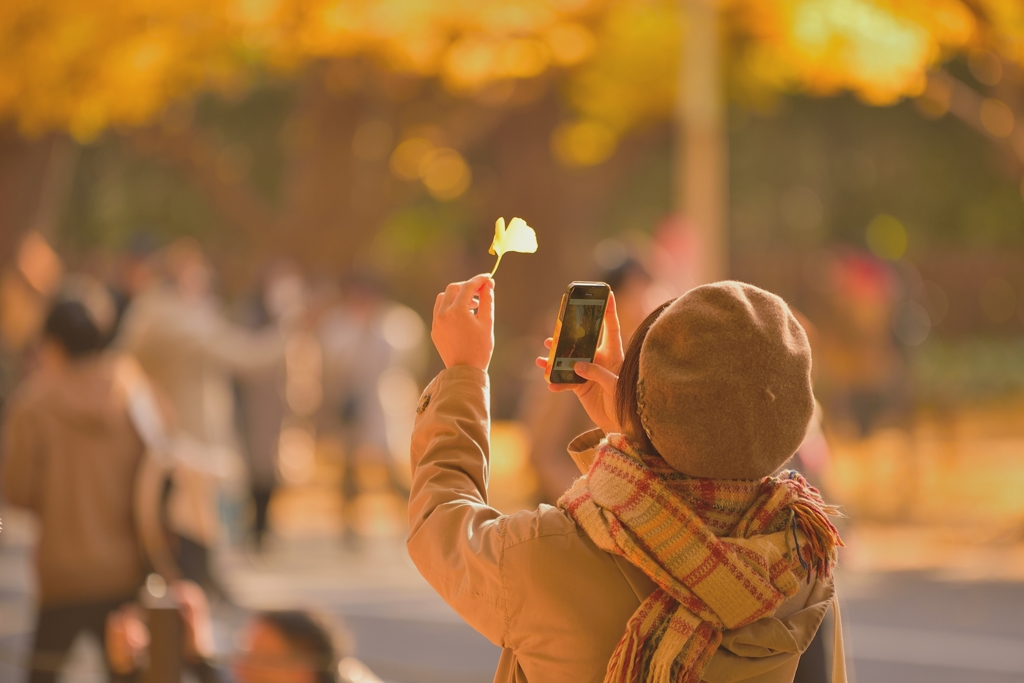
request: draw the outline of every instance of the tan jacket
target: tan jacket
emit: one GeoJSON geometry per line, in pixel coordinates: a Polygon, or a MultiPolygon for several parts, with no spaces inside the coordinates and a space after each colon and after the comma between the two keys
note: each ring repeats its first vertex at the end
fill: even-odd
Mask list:
{"type": "MultiPolygon", "coordinates": [[[[420,401],[411,451],[413,473],[410,507],[409,554],[423,576],[468,623],[503,650],[495,678],[496,683],[601,683],[613,650],[624,633],[626,622],[655,587],[649,578],[625,560],[598,549],[565,513],[544,504],[537,509],[505,516],[487,505],[489,410],[489,386],[487,374],[465,365],[442,371],[426,389],[420,401]]],[[[791,683],[801,653],[807,648],[830,605],[835,591],[830,584],[817,580],[783,605],[775,616],[728,633],[704,674],[706,683],[791,683]]],[[[573,454],[578,463],[589,464],[586,447],[595,442],[593,434],[584,436],[581,450],[573,454]]]]}
{"type": "Polygon", "coordinates": [[[154,385],[169,398],[176,418],[174,484],[168,502],[168,522],[174,532],[204,546],[212,546],[220,536],[216,503],[218,487],[222,481],[235,481],[244,476],[244,463],[239,453],[234,411],[233,374],[255,373],[271,369],[283,359],[284,341],[277,329],[256,333],[231,323],[219,313],[211,300],[189,300],[168,287],[156,286],[137,296],[127,311],[116,344],[135,356],[154,385]]]}
{"type": "Polygon", "coordinates": [[[54,374],[40,373],[28,379],[11,400],[6,410],[1,476],[3,493],[12,504],[32,509],[40,518],[41,533],[36,558],[42,605],[82,603],[132,597],[143,577],[143,563],[133,520],[133,493],[136,471],[145,449],[130,421],[128,410],[129,384],[139,371],[134,362],[124,357],[107,355],[71,363],[66,369],[54,374]]]}

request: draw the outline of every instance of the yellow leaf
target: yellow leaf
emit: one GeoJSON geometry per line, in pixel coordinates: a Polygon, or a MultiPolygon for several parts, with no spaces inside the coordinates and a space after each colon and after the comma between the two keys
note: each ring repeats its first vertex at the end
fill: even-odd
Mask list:
{"type": "Polygon", "coordinates": [[[538,245],[535,231],[523,219],[516,217],[511,220],[506,230],[503,216],[495,222],[495,237],[489,250],[490,254],[499,256],[491,275],[493,276],[504,253],[512,251],[523,253],[533,253],[537,251],[538,245]]]}

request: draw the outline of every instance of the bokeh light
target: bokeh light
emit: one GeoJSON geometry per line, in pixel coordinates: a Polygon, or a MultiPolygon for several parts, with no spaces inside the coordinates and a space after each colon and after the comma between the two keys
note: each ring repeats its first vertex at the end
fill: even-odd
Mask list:
{"type": "Polygon", "coordinates": [[[866,242],[870,250],[879,257],[889,260],[898,260],[905,254],[908,244],[908,236],[902,223],[894,217],[888,214],[880,214],[870,221],[866,230],[866,242]]]}
{"type": "Polygon", "coordinates": [[[552,147],[558,159],[567,166],[590,166],[603,162],[614,153],[617,143],[616,134],[607,126],[597,121],[580,121],[563,124],[552,134],[552,147]]]}
{"type": "Polygon", "coordinates": [[[988,98],[981,103],[979,117],[982,125],[987,132],[998,138],[1005,138],[1011,135],[1015,127],[1015,119],[1012,111],[1006,103],[996,99],[988,98]]]}
{"type": "Polygon", "coordinates": [[[462,196],[470,186],[472,177],[471,171],[465,160],[456,150],[448,148],[439,148],[428,151],[422,158],[418,170],[418,174],[429,191],[436,198],[443,201],[450,201],[462,196]]]}
{"type": "Polygon", "coordinates": [[[29,232],[23,240],[17,254],[17,262],[19,270],[29,284],[41,294],[49,295],[55,292],[60,283],[63,272],[63,268],[60,259],[44,237],[37,232],[29,232]]]}
{"type": "Polygon", "coordinates": [[[902,303],[893,313],[893,332],[897,339],[904,344],[911,347],[918,346],[926,340],[931,330],[932,325],[930,317],[926,309],[920,304],[913,301],[902,303]]]}
{"type": "Polygon", "coordinates": [[[282,429],[280,434],[278,450],[279,454],[278,459],[279,467],[282,478],[287,482],[294,485],[299,485],[308,482],[313,475],[316,464],[316,442],[314,434],[307,425],[291,425],[282,429]]]}
{"type": "Polygon", "coordinates": [[[415,180],[420,178],[423,162],[429,153],[435,148],[430,140],[420,137],[413,137],[405,140],[395,148],[390,159],[390,167],[393,173],[398,177],[405,180],[415,180]]]}
{"type": "Polygon", "coordinates": [[[566,22],[555,25],[546,33],[546,39],[551,51],[553,60],[560,66],[573,66],[589,58],[595,48],[595,42],[592,32],[579,23],[566,22]]]}

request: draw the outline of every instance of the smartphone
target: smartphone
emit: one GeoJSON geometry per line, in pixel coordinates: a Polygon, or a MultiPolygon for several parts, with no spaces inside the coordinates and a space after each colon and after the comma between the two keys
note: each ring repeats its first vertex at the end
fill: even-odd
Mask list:
{"type": "Polygon", "coordinates": [[[148,629],[150,633],[150,644],[148,650],[148,661],[143,664],[138,676],[139,683],[180,683],[182,677],[183,659],[184,625],[178,605],[174,599],[165,580],[160,575],[150,574],[139,593],[139,604],[143,608],[148,629]]]}
{"type": "Polygon", "coordinates": [[[602,330],[604,313],[611,290],[608,284],[601,282],[577,282],[571,282],[562,298],[545,375],[548,382],[554,384],[581,384],[587,382],[572,370],[577,362],[593,362],[602,330]]]}

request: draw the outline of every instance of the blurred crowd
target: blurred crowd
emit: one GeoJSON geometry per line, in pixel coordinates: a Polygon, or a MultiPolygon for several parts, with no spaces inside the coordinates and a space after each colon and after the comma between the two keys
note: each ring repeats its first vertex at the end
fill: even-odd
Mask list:
{"type": "MultiPolygon", "coordinates": [[[[0,484],[6,502],[34,511],[41,523],[36,562],[40,610],[33,644],[32,681],[54,680],[78,632],[88,630],[103,638],[108,619],[135,600],[148,572],[176,586],[182,581],[214,600],[231,600],[212,564],[212,550],[233,542],[253,556],[263,552],[278,483],[308,480],[325,450],[340,473],[341,525],[346,542],[358,548],[365,526],[360,518],[360,496],[373,494],[405,502],[407,475],[402,472],[425,353],[424,323],[414,311],[389,299],[382,283],[365,273],[334,282],[311,282],[296,265],[283,260],[268,264],[234,310],[227,312],[215,295],[216,274],[199,244],[186,238],[147,253],[129,252],[106,279],[84,270],[55,278],[35,335],[26,335],[18,363],[5,365],[20,380],[4,394],[4,441],[0,484]]],[[[276,617],[264,616],[259,624],[274,624],[276,617]]]]}
{"type": "MultiPolygon", "coordinates": [[[[390,297],[386,283],[369,271],[353,271],[342,278],[312,275],[285,258],[266,263],[229,305],[218,293],[218,274],[198,242],[185,237],[158,249],[143,240],[111,259],[80,259],[69,272],[42,237],[31,233],[0,283],[0,394],[4,420],[0,483],[3,502],[30,509],[41,519],[37,556],[39,615],[29,665],[33,682],[54,681],[78,632],[91,631],[107,641],[111,670],[131,677],[143,662],[153,610],[138,605],[154,576],[166,583],[160,598],[184,615],[183,660],[205,677],[217,674],[204,644],[189,643],[210,616],[205,602],[231,604],[231,594],[212,560],[218,549],[229,548],[256,560],[278,544],[291,490],[326,480],[338,505],[326,509],[345,551],[357,552],[381,530],[400,537],[408,492],[408,452],[416,405],[429,364],[426,327],[418,312],[390,297]]],[[[921,343],[944,313],[941,288],[868,255],[852,253],[820,259],[813,286],[789,296],[814,348],[817,410],[794,465],[816,486],[827,487],[830,450],[825,434],[864,440],[880,427],[909,425],[914,397],[907,350],[921,343]]],[[[495,417],[491,500],[504,511],[555,502],[579,474],[564,445],[593,426],[577,400],[549,390],[533,367],[504,374],[521,378],[518,404],[495,417]],[[517,456],[523,469],[508,469],[517,456]]],[[[594,249],[591,279],[608,282],[615,295],[624,340],[657,305],[677,291],[652,257],[606,239],[594,249]]],[[[351,649],[310,649],[315,614],[254,615],[246,638],[280,638],[282,653],[299,640],[304,670],[339,676],[337,664],[351,649]],[[302,637],[288,638],[294,619],[306,620],[302,637]]],[[[534,340],[548,336],[556,314],[554,301],[536,307],[534,340]]],[[[305,678],[247,678],[234,667],[240,681],[297,681],[305,678]]]]}

